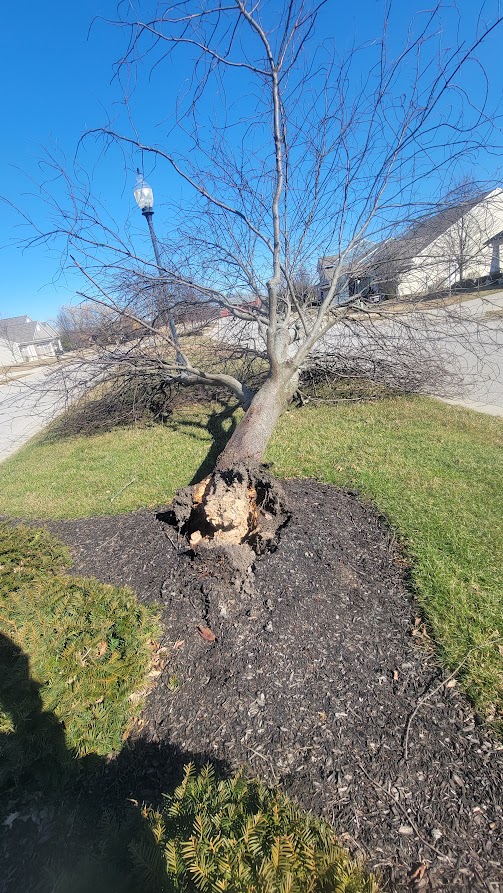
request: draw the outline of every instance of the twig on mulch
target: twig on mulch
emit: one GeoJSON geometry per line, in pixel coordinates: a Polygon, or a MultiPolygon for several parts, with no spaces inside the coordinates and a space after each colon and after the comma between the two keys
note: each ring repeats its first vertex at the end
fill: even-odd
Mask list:
{"type": "Polygon", "coordinates": [[[278,782],[278,776],[274,766],[274,764],[270,756],[262,754],[262,753],[249,745],[246,745],[247,750],[251,753],[263,760],[267,763],[274,779],[275,784],[279,783],[278,782]]]}
{"type": "Polygon", "coordinates": [[[408,759],[408,742],[411,725],[419,710],[427,700],[434,696],[438,692],[455,676],[466,662],[467,659],[473,649],[471,649],[465,656],[455,669],[447,678],[443,679],[439,685],[428,691],[418,701],[414,709],[407,720],[403,741],[403,749],[405,761],[408,759]]]}
{"type": "Polygon", "coordinates": [[[442,859],[448,862],[452,865],[454,864],[449,856],[441,852],[438,848],[431,844],[423,837],[414,821],[411,819],[410,815],[403,805],[382,785],[370,776],[360,762],[355,762],[357,766],[375,788],[383,792],[398,808],[402,813],[420,841],[442,859]]]}
{"type": "Polygon", "coordinates": [[[427,700],[431,698],[452,680],[463,666],[474,651],[481,650],[499,641],[499,636],[488,640],[480,645],[474,646],[468,650],[464,657],[451,674],[441,681],[441,683],[433,689],[425,693],[419,700],[407,721],[403,739],[403,750],[405,760],[408,760],[408,744],[411,725],[419,710],[427,700]]]}
{"type": "Polygon", "coordinates": [[[176,544],[166,531],[164,531],[164,534],[177,553],[180,553],[180,549],[179,545],[176,544]]]}
{"type": "MultiPolygon", "coordinates": [[[[473,861],[470,867],[473,872],[481,884],[485,889],[489,893],[494,893],[494,888],[489,885],[482,876],[473,861]]],[[[472,850],[470,850],[470,854],[473,856],[474,854],[472,850]]]]}

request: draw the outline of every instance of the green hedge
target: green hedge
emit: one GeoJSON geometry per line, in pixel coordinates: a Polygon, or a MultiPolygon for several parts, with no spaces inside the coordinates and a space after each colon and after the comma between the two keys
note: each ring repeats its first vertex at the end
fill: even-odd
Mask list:
{"type": "Polygon", "coordinates": [[[45,531],[0,522],[0,747],[4,753],[3,766],[16,773],[26,764],[57,748],[60,756],[105,755],[120,748],[125,730],[139,708],[138,699],[130,697],[144,685],[150,662],[152,640],[158,632],[152,613],[139,604],[131,591],[102,584],[95,580],[65,576],[63,570],[70,562],[67,550],[45,531]]]}
{"type": "Polygon", "coordinates": [[[298,808],[284,795],[238,773],[228,780],[217,780],[211,766],[198,773],[189,764],[182,783],[167,800],[162,811],[146,810],[149,831],[130,845],[138,882],[138,889],[210,893],[318,893],[377,893],[377,882],[338,844],[333,828],[298,808]]]}

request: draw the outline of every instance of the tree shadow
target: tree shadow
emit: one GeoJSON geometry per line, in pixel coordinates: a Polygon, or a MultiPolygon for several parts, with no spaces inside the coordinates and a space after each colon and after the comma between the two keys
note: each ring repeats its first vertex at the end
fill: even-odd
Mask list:
{"type": "MultiPolygon", "coordinates": [[[[184,767],[189,761],[199,767],[211,762],[219,776],[227,776],[229,767],[210,758],[208,754],[184,752],[167,741],[157,742],[138,737],[126,742],[118,756],[105,758],[93,755],[80,758],[66,747],[64,727],[52,712],[44,711],[40,693],[41,685],[31,677],[28,657],[10,638],[0,633],[0,707],[10,717],[11,729],[0,732],[0,830],[0,893],[12,893],[27,889],[32,893],[130,893],[138,890],[138,880],[134,875],[129,843],[141,837],[147,844],[152,835],[142,810],[142,804],[159,806],[164,794],[170,794],[181,781],[184,767]]],[[[165,877],[141,889],[157,893],[168,883],[165,877]]]]}
{"type": "Polygon", "coordinates": [[[237,408],[236,404],[232,404],[225,407],[220,411],[212,411],[205,426],[212,437],[211,445],[205,457],[192,477],[190,481],[190,486],[198,483],[206,477],[214,470],[217,459],[235,430],[237,426],[236,410],[237,408]],[[226,420],[230,420],[230,424],[227,429],[224,425],[226,420]]]}

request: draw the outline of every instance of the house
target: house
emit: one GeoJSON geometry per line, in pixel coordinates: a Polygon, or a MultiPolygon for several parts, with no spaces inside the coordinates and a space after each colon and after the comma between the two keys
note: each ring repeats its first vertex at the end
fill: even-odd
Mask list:
{"type": "Polygon", "coordinates": [[[28,315],[10,318],[0,319],[0,366],[10,365],[32,361],[37,359],[57,356],[63,349],[57,332],[50,323],[33,321],[28,315]]]}
{"type": "Polygon", "coordinates": [[[325,296],[336,274],[338,278],[335,302],[341,302],[354,297],[398,297],[419,296],[437,292],[465,283],[469,285],[483,277],[497,278],[501,275],[500,246],[503,242],[503,189],[497,189],[465,196],[458,200],[451,194],[436,213],[416,220],[398,236],[379,243],[365,242],[360,251],[353,250],[349,260],[338,255],[321,257],[318,265],[321,297],[325,296]]]}

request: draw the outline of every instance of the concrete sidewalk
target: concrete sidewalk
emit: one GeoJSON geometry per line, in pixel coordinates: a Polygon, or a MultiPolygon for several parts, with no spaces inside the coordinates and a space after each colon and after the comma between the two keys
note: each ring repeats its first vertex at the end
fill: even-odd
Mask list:
{"type": "Polygon", "coordinates": [[[40,431],[85,391],[85,386],[79,387],[79,381],[85,382],[85,378],[79,365],[52,365],[39,368],[32,373],[0,385],[0,461],[5,460],[40,431]]]}
{"type": "Polygon", "coordinates": [[[503,417],[503,406],[495,404],[459,399],[461,398],[447,398],[437,397],[434,399],[438,399],[450,405],[458,405],[468,409],[498,417],[503,417]]]}

